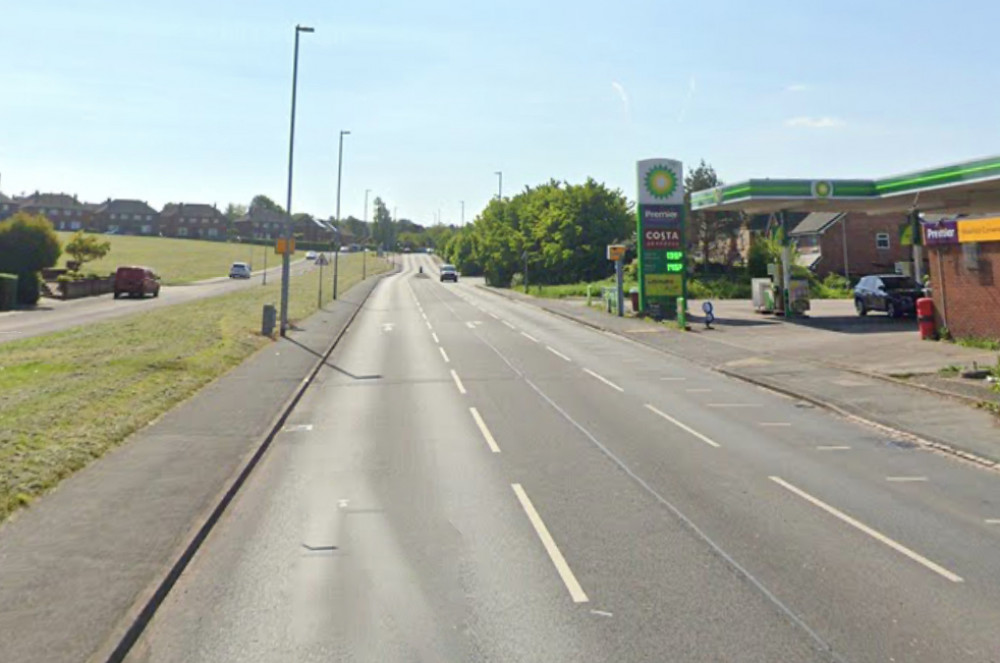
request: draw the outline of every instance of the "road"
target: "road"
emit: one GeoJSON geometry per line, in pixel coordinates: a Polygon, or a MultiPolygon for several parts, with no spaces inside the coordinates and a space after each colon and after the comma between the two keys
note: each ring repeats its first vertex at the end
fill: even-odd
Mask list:
{"type": "Polygon", "coordinates": [[[614,336],[604,334],[464,284],[440,284],[427,256],[406,256],[403,272],[382,281],[242,492],[201,549],[131,653],[131,661],[890,661],[1000,661],[1000,476],[614,336]]]}
{"type": "MultiPolygon", "coordinates": [[[[37,308],[0,313],[0,343],[59,331],[158,308],[224,294],[262,283],[264,272],[260,270],[250,279],[238,280],[221,277],[186,285],[162,286],[159,297],[134,298],[126,297],[117,300],[110,294],[65,301],[59,300],[41,299],[37,308]]],[[[292,275],[300,274],[313,268],[313,263],[303,260],[292,263],[292,275]]],[[[267,270],[268,281],[280,281],[281,265],[267,270]]]]}

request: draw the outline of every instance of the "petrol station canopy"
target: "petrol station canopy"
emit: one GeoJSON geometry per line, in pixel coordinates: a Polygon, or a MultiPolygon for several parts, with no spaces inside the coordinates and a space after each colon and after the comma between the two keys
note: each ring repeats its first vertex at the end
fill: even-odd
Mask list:
{"type": "Polygon", "coordinates": [[[694,211],[741,211],[758,214],[782,211],[799,212],[858,212],[874,214],[915,211],[944,214],[975,214],[1000,210],[1000,156],[998,156],[873,180],[859,179],[755,179],[691,193],[691,206],[694,211]]]}

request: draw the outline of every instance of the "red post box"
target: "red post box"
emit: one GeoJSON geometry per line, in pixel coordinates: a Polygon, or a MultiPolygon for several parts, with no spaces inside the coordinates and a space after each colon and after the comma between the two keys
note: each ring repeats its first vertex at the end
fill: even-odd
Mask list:
{"type": "Polygon", "coordinates": [[[919,298],[916,303],[916,312],[920,335],[922,340],[932,339],[936,338],[936,334],[934,314],[934,303],[932,298],[919,298]]]}

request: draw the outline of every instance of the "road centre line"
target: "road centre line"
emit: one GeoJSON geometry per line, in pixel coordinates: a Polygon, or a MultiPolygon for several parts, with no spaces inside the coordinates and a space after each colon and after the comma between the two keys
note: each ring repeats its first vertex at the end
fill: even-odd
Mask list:
{"type": "Polygon", "coordinates": [[[589,600],[573,573],[531,501],[520,484],[511,484],[513,490],[530,521],[568,591],[574,603],[583,603],[589,600]]]}
{"type": "Polygon", "coordinates": [[[792,423],[786,422],[758,422],[758,425],[765,427],[790,427],[792,423]]]}
{"type": "Polygon", "coordinates": [[[984,521],[987,524],[1000,524],[1000,519],[995,519],[989,518],[984,521]]]}
{"type": "Polygon", "coordinates": [[[516,329],[516,327],[512,324],[506,320],[502,320],[503,323],[511,329],[516,329]]]}
{"type": "Polygon", "coordinates": [[[534,342],[537,343],[539,342],[538,339],[523,331],[519,332],[525,337],[534,342]]]}
{"type": "Polygon", "coordinates": [[[459,392],[463,395],[467,393],[465,388],[463,384],[456,371],[453,369],[450,371],[457,388],[458,388],[459,392]]]}
{"type": "Polygon", "coordinates": [[[425,320],[425,323],[427,327],[429,330],[433,330],[433,328],[431,324],[428,320],[425,320]]]}
{"type": "Polygon", "coordinates": [[[890,538],[791,484],[776,476],[770,476],[769,479],[789,491],[887,546],[952,582],[958,583],[963,582],[963,578],[890,538]]]}
{"type": "Polygon", "coordinates": [[[646,408],[678,427],[696,437],[705,443],[715,448],[719,448],[721,445],[713,440],[689,427],[671,416],[663,412],[651,404],[645,404],[646,408]]]}
{"type": "Polygon", "coordinates": [[[587,373],[609,386],[614,389],[620,392],[624,392],[624,389],[616,384],[607,379],[593,371],[587,368],[582,369],[587,373]]]}
{"type": "Polygon", "coordinates": [[[549,351],[568,362],[572,362],[571,358],[550,346],[545,346],[549,351]]]}
{"type": "Polygon", "coordinates": [[[894,482],[925,482],[929,479],[924,476],[887,476],[885,481],[894,482]]]}
{"type": "Polygon", "coordinates": [[[500,453],[500,449],[495,440],[478,411],[475,407],[469,407],[470,411],[479,429],[486,441],[489,447],[493,453],[500,453]]]}
{"type": "Polygon", "coordinates": [[[690,388],[685,390],[686,392],[691,393],[707,393],[712,391],[711,389],[707,388],[690,388]]]}
{"type": "Polygon", "coordinates": [[[435,343],[440,344],[440,341],[438,337],[435,332],[432,332],[432,337],[435,342],[435,343]]]}
{"type": "Polygon", "coordinates": [[[665,381],[684,381],[688,378],[680,377],[661,377],[660,380],[665,381]]]}
{"type": "Polygon", "coordinates": [[[751,407],[762,407],[762,404],[752,403],[710,403],[706,406],[717,408],[728,408],[751,407]]]}
{"type": "Polygon", "coordinates": [[[823,446],[817,446],[815,450],[822,451],[833,451],[850,450],[851,448],[850,446],[836,445],[825,445],[823,446]]]}
{"type": "Polygon", "coordinates": [[[443,358],[446,363],[450,363],[450,360],[444,348],[440,346],[438,346],[438,348],[443,358]]]}
{"type": "Polygon", "coordinates": [[[500,320],[499,316],[492,312],[488,312],[486,313],[495,319],[500,320]]]}

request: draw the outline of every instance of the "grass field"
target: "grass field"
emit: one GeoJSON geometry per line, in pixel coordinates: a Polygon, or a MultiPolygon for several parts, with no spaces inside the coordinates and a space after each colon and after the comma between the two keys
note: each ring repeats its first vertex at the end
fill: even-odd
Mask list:
{"type": "MultiPolygon", "coordinates": [[[[279,265],[279,256],[275,255],[272,247],[245,244],[186,239],[116,235],[99,235],[99,239],[111,241],[111,251],[102,260],[85,263],[83,271],[89,273],[105,274],[114,272],[119,265],[140,265],[150,267],[161,276],[164,284],[173,285],[228,275],[231,264],[236,261],[250,262],[255,270],[264,268],[265,251],[269,251],[267,257],[268,267],[279,265]]],[[[56,232],[64,247],[74,234],[69,232],[56,232]]],[[[70,257],[64,253],[59,261],[63,268],[70,257]]],[[[305,253],[298,252],[297,257],[305,253]]]]}
{"type": "MultiPolygon", "coordinates": [[[[271,342],[258,334],[262,304],[278,302],[279,279],[272,284],[53,334],[0,345],[0,521],[121,442],[125,438],[271,342]]],[[[315,311],[319,270],[313,270],[292,282],[289,313],[291,320],[300,320],[315,311]]],[[[361,255],[350,255],[340,258],[340,286],[343,291],[360,280],[361,255]]],[[[368,259],[368,274],[386,271],[389,266],[383,260],[368,259]]]]}

